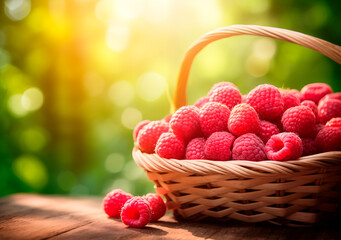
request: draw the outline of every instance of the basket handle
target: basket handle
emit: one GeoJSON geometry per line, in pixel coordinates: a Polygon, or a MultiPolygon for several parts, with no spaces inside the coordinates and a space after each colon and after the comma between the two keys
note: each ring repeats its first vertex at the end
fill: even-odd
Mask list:
{"type": "Polygon", "coordinates": [[[205,46],[214,41],[225,38],[241,35],[248,35],[263,36],[293,43],[312,49],[330,58],[341,65],[341,47],[321,39],[308,35],[294,31],[278,28],[253,25],[231,25],[233,26],[223,27],[207,33],[202,36],[192,44],[186,52],[183,60],[181,66],[176,85],[174,98],[173,101],[172,112],[185,105],[187,105],[187,98],[186,91],[189,74],[194,58],[205,46]]]}

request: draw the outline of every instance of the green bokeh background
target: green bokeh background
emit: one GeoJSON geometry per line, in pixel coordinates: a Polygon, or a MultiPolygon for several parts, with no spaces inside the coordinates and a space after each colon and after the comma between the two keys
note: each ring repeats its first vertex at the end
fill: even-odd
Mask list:
{"type": "MultiPolygon", "coordinates": [[[[295,0],[279,1],[271,0],[219,1],[207,0],[175,1],[132,0],[128,1],[102,0],[52,0],[46,1],[30,0],[5,0],[0,3],[0,196],[21,192],[31,192],[78,195],[103,195],[115,187],[140,195],[153,191],[153,185],[131,157],[133,146],[132,131],[134,124],[143,119],[158,120],[169,113],[169,96],[173,95],[176,78],[182,58],[189,45],[201,35],[216,28],[236,24],[253,24],[285,28],[309,34],[341,45],[341,1],[295,0]]],[[[323,82],[330,84],[336,93],[341,91],[341,70],[338,64],[320,54],[296,45],[266,38],[247,36],[240,36],[218,41],[204,49],[197,57],[193,65],[189,81],[188,97],[190,105],[198,98],[205,95],[213,84],[220,81],[230,81],[236,84],[244,94],[260,83],[269,83],[280,87],[301,89],[306,83],[323,82]]]]}

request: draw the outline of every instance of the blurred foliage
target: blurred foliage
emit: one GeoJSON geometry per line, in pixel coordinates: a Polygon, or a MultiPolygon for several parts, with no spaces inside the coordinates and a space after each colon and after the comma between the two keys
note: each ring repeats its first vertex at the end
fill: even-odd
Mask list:
{"type": "MultiPolygon", "coordinates": [[[[33,192],[67,194],[103,194],[113,188],[121,188],[135,194],[143,194],[153,191],[153,185],[132,159],[131,152],[133,148],[132,131],[135,124],[143,119],[157,120],[168,114],[169,110],[168,96],[173,94],[176,77],[183,55],[190,44],[201,35],[216,28],[234,24],[257,24],[291,29],[312,35],[341,45],[341,28],[340,1],[306,0],[302,1],[248,0],[243,1],[181,0],[48,0],[4,0],[0,7],[0,196],[18,192],[33,192]]],[[[212,43],[197,56],[192,68],[189,85],[189,104],[204,95],[216,81],[232,81],[245,93],[260,83],[269,83],[281,87],[301,89],[306,83],[317,82],[329,83],[336,92],[341,90],[340,78],[341,74],[340,66],[322,55],[299,46],[261,37],[240,36],[212,43]]]]}

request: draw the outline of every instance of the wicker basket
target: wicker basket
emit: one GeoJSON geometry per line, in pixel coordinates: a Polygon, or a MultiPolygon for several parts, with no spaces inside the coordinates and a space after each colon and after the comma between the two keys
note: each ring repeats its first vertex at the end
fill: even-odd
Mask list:
{"type": "MultiPolygon", "coordinates": [[[[155,154],[147,154],[143,153],[135,147],[133,151],[133,157],[137,164],[145,170],[149,179],[154,181],[156,192],[165,196],[168,209],[174,210],[174,214],[186,219],[199,220],[210,217],[222,220],[235,219],[246,222],[257,222],[268,221],[283,225],[312,225],[325,217],[329,217],[328,213],[335,213],[341,198],[341,151],[329,152],[302,157],[300,159],[283,162],[273,161],[264,161],[258,162],[235,160],[225,162],[206,160],[188,160],[164,159],[155,154]]],[[[341,47],[311,36],[288,30],[276,28],[250,25],[236,25],[217,29],[202,36],[187,51],[181,66],[175,93],[173,111],[186,104],[186,87],[191,65],[197,53],[212,41],[238,35],[252,35],[263,36],[283,40],[301,45],[321,53],[341,64],[341,47]]]]}

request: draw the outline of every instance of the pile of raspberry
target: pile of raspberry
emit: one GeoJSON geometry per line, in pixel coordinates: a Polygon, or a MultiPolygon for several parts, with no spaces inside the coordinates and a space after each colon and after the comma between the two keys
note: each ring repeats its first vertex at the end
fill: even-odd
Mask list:
{"type": "Polygon", "coordinates": [[[341,93],[334,93],[329,85],[324,83],[314,83],[306,85],[299,91],[295,89],[280,89],[270,84],[262,84],[253,89],[247,95],[242,95],[237,87],[232,82],[221,82],[214,85],[210,90],[207,95],[197,100],[193,105],[183,106],[174,113],[159,121],[144,120],[137,125],[134,130],[134,139],[138,147],[142,152],[150,154],[157,153],[161,158],[190,160],[203,159],[218,161],[239,160],[261,161],[266,160],[284,161],[297,159],[303,156],[330,151],[341,151],[341,93]]]}
{"type": "Polygon", "coordinates": [[[103,200],[103,205],[104,211],[109,217],[114,218],[121,218],[122,222],[126,225],[132,227],[138,228],[142,228],[150,222],[155,222],[159,220],[165,214],[166,210],[166,206],[162,198],[158,195],[153,193],[149,193],[145,196],[142,197],[138,196],[134,197],[131,193],[127,193],[120,189],[114,189],[105,196],[103,200]]]}

